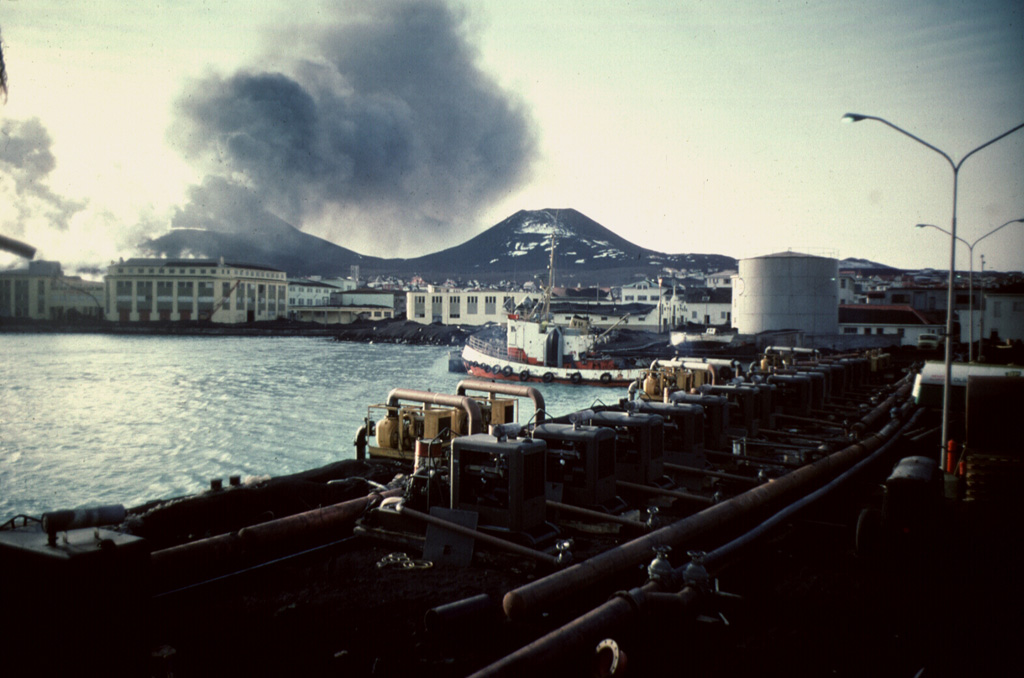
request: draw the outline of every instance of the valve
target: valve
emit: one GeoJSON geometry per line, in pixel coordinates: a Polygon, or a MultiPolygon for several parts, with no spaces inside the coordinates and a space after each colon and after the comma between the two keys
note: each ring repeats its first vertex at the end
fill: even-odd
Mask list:
{"type": "Polygon", "coordinates": [[[652,530],[657,528],[660,525],[659,510],[656,506],[647,507],[647,519],[645,524],[647,528],[652,530]]]}
{"type": "Polygon", "coordinates": [[[711,579],[704,565],[706,554],[704,551],[699,551],[695,550],[686,552],[691,559],[683,571],[683,578],[684,584],[705,592],[710,590],[711,579]]]}
{"type": "Polygon", "coordinates": [[[570,549],[573,547],[574,543],[572,539],[564,539],[558,541],[555,546],[557,553],[557,564],[561,567],[571,564],[573,560],[573,555],[570,549]]]}
{"type": "Polygon", "coordinates": [[[675,571],[668,559],[668,554],[671,550],[671,547],[667,545],[659,545],[652,548],[656,556],[648,566],[647,571],[649,580],[663,583],[667,587],[671,586],[675,576],[675,571]]]}

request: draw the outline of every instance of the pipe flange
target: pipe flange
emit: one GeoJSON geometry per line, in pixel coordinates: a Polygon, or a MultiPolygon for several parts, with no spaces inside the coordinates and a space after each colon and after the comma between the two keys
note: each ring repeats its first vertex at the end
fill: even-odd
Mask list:
{"type": "Polygon", "coordinates": [[[629,603],[635,612],[640,613],[645,600],[645,595],[641,588],[635,587],[629,590],[621,590],[617,591],[610,596],[608,600],[621,599],[629,603]]]}

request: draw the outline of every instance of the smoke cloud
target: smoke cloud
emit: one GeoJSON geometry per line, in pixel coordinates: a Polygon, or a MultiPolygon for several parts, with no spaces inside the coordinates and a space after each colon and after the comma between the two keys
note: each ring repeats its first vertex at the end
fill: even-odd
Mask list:
{"type": "Polygon", "coordinates": [[[233,230],[245,228],[251,201],[236,201],[240,208],[233,218],[223,216],[236,186],[250,190],[267,212],[346,247],[393,257],[403,244],[465,234],[480,210],[524,181],[537,145],[533,121],[520,103],[479,69],[464,15],[439,0],[354,3],[339,11],[336,23],[291,32],[278,48],[291,52],[287,67],[243,70],[227,76],[210,75],[192,85],[176,103],[177,120],[168,136],[190,164],[225,181],[205,183],[175,218],[175,225],[233,230]],[[214,212],[225,221],[217,227],[209,222],[214,212]],[[206,200],[218,204],[212,213],[206,200]]]}
{"type": "Polygon", "coordinates": [[[63,232],[68,230],[72,216],[85,206],[85,202],[69,200],[55,193],[47,183],[51,173],[56,168],[56,161],[51,149],[51,137],[38,118],[26,120],[6,120],[0,130],[0,233],[15,237],[30,237],[49,232],[53,229],[63,232]]]}

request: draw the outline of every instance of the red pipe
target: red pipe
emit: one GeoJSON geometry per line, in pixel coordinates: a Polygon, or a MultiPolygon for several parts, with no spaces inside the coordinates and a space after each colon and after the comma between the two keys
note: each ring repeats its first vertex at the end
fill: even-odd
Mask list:
{"type": "Polygon", "coordinates": [[[259,549],[292,539],[307,538],[356,520],[377,498],[401,496],[404,490],[395,489],[284,517],[244,528],[236,533],[228,533],[194,541],[152,552],[150,561],[154,577],[158,582],[172,578],[182,580],[182,573],[192,573],[193,578],[200,576],[197,570],[208,569],[212,564],[219,568],[223,568],[259,549]]]}

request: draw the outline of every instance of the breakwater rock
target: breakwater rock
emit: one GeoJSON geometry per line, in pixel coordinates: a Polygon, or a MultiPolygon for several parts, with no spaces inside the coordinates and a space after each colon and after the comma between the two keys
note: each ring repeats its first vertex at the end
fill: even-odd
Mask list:
{"type": "Polygon", "coordinates": [[[335,338],[342,341],[373,343],[388,343],[418,345],[462,346],[468,337],[481,328],[473,326],[431,324],[427,325],[405,320],[393,320],[377,322],[359,322],[335,328],[332,328],[335,338]]]}

